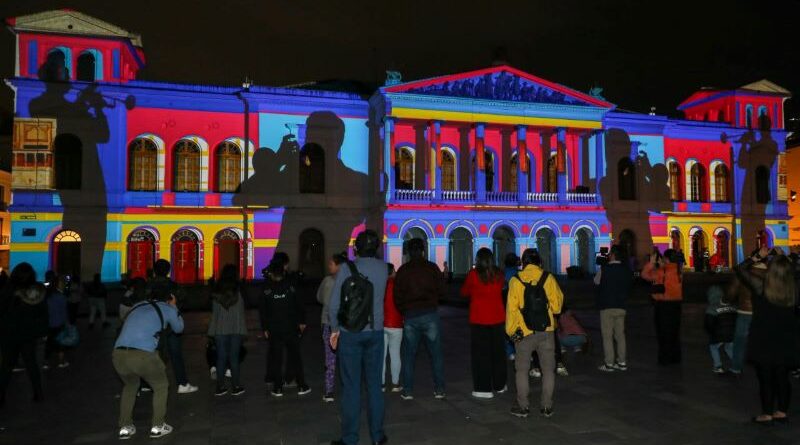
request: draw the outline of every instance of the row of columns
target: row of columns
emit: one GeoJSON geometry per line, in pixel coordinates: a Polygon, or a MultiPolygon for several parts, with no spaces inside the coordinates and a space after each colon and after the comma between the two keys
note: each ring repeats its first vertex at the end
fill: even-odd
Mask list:
{"type": "MultiPolygon", "coordinates": [[[[567,166],[567,151],[577,154],[571,161],[577,163],[577,172],[582,171],[581,138],[593,137],[595,145],[595,191],[599,190],[599,181],[605,175],[604,160],[604,138],[601,131],[584,134],[568,132],[566,128],[560,127],[554,129],[556,136],[556,179],[558,203],[567,204],[568,177],[567,166]]],[[[424,144],[416,149],[416,162],[422,172],[424,188],[432,191],[432,199],[436,201],[441,199],[443,190],[442,177],[441,121],[432,121],[424,126],[424,144]]],[[[521,154],[528,153],[528,137],[529,129],[527,125],[516,125],[517,142],[517,191],[520,204],[527,203],[528,185],[532,166],[528,165],[528,157],[521,154]]],[[[477,202],[486,202],[486,192],[485,138],[486,123],[476,123],[472,145],[475,149],[476,168],[474,189],[477,202]]],[[[388,183],[384,189],[387,193],[387,201],[391,200],[395,185],[395,167],[397,162],[395,147],[395,118],[387,116],[384,120],[384,158],[390,161],[385,172],[388,183]]],[[[531,146],[534,152],[541,152],[541,131],[535,131],[531,146]]],[[[547,169],[549,154],[541,158],[543,170],[547,169]]],[[[505,160],[506,153],[501,150],[499,155],[505,160]]],[[[461,167],[471,164],[462,160],[461,167]]]]}

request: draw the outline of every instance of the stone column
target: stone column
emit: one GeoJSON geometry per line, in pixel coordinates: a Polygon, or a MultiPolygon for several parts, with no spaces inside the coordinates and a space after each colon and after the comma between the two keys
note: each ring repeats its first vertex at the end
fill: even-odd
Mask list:
{"type": "Polygon", "coordinates": [[[566,128],[557,128],[557,184],[558,202],[563,205],[567,203],[567,180],[566,157],[566,128]]]}
{"type": "Polygon", "coordinates": [[[434,121],[432,127],[432,149],[434,152],[432,156],[434,159],[434,182],[432,200],[437,201],[441,200],[442,187],[442,163],[441,140],[441,121],[434,121]]]}
{"type": "Polygon", "coordinates": [[[396,163],[394,141],[395,136],[394,129],[394,118],[387,116],[384,119],[384,125],[383,129],[384,133],[384,176],[387,183],[385,187],[386,195],[386,202],[390,202],[393,196],[395,185],[396,163]]]}
{"type": "Polygon", "coordinates": [[[604,148],[604,130],[599,130],[594,133],[595,143],[595,192],[597,196],[598,203],[602,205],[602,197],[600,191],[600,184],[602,179],[605,174],[605,170],[604,161],[605,157],[604,148]]]}
{"type": "Polygon", "coordinates": [[[518,201],[520,205],[525,205],[527,203],[528,183],[529,185],[528,175],[531,168],[528,162],[527,137],[527,126],[523,125],[519,125],[517,128],[517,154],[518,158],[517,167],[517,185],[518,201]]]}
{"type": "Polygon", "coordinates": [[[483,204],[486,200],[486,184],[485,169],[484,146],[485,124],[481,123],[477,123],[475,126],[475,162],[476,168],[475,183],[476,201],[483,204]]]}

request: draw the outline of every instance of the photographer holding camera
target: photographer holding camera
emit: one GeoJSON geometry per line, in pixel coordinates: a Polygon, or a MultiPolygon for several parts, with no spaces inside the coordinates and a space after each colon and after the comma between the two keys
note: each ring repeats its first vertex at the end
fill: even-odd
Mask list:
{"type": "Polygon", "coordinates": [[[682,287],[682,279],[678,261],[679,257],[675,250],[667,248],[662,257],[655,248],[649,262],[642,271],[642,277],[652,283],[651,292],[655,307],[655,322],[658,341],[658,363],[662,365],[679,364],[681,360],[680,329],[681,317],[682,287]]]}
{"type": "Polygon", "coordinates": [[[625,323],[626,311],[626,303],[631,293],[633,281],[633,275],[629,267],[620,260],[625,256],[621,245],[613,245],[605,258],[606,260],[594,278],[594,283],[598,286],[597,301],[597,306],[600,312],[601,327],[604,355],[604,363],[598,370],[606,372],[623,371],[627,370],[626,357],[625,323]],[[614,346],[616,340],[616,357],[614,346]]]}

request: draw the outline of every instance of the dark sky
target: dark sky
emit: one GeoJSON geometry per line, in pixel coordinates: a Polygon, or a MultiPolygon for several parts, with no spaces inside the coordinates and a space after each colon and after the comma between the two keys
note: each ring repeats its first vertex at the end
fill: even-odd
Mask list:
{"type": "MultiPolygon", "coordinates": [[[[795,92],[800,92],[800,77],[797,72],[800,35],[796,28],[800,2],[709,1],[699,0],[688,2],[532,0],[512,1],[459,2],[394,0],[390,1],[231,0],[215,1],[144,0],[132,1],[82,0],[5,0],[0,3],[0,16],[7,17],[66,7],[78,10],[142,35],[148,66],[140,74],[141,79],[213,84],[239,84],[247,73],[259,85],[280,85],[334,78],[382,83],[387,67],[398,70],[409,80],[490,66],[496,48],[505,46],[510,64],[531,73],[585,92],[594,85],[603,86],[605,97],[624,109],[646,112],[654,105],[659,113],[675,115],[675,106],[700,86],[732,87],[767,78],[795,92]]],[[[0,32],[0,75],[7,78],[13,74],[13,35],[0,32]]],[[[11,92],[3,86],[0,96],[0,111],[9,112],[12,106],[11,92]]]]}

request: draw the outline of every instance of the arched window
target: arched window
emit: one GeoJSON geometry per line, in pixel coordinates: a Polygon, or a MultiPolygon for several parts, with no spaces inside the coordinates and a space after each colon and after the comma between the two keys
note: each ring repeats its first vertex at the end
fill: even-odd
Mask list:
{"type": "Polygon", "coordinates": [[[410,149],[404,147],[396,149],[396,171],[395,173],[396,189],[400,189],[409,190],[414,189],[414,156],[410,149]]]}
{"type": "Polygon", "coordinates": [[[40,70],[39,75],[40,79],[47,81],[69,81],[70,79],[71,51],[67,48],[60,47],[52,49],[48,54],[47,58],[43,66],[40,70]]]}
{"type": "Polygon", "coordinates": [[[442,189],[450,191],[456,190],[456,171],[455,158],[449,150],[442,150],[441,156],[442,158],[441,172],[442,178],[442,189]]]}
{"type": "Polygon", "coordinates": [[[753,120],[753,109],[752,105],[747,105],[745,109],[745,126],[748,128],[752,128],[753,120]]]}
{"type": "Polygon", "coordinates": [[[304,145],[300,152],[299,181],[299,189],[300,193],[325,193],[325,154],[324,150],[320,145],[313,143],[309,143],[304,145]]]}
{"type": "Polygon", "coordinates": [[[59,134],[54,141],[54,157],[55,185],[56,189],[61,190],[80,189],[82,181],[82,145],[81,141],[77,136],[70,134],[59,134]]]}
{"type": "Polygon", "coordinates": [[[620,200],[636,200],[636,176],[635,167],[632,161],[627,156],[618,162],[618,195],[620,200]]]}
{"type": "Polygon", "coordinates": [[[765,204],[771,202],[770,181],[770,173],[768,168],[762,165],[757,167],[755,171],[755,177],[756,199],[758,204],[765,204]]]}
{"type": "Polygon", "coordinates": [[[548,160],[547,165],[547,178],[545,183],[546,193],[557,193],[557,156],[553,153],[548,160]]]}
{"type": "Polygon", "coordinates": [[[173,190],[181,192],[196,192],[200,191],[201,165],[200,157],[201,153],[200,147],[191,140],[183,139],[176,144],[174,150],[174,181],[173,190]]]}
{"type": "Polygon", "coordinates": [[[242,179],[242,156],[241,151],[238,145],[229,141],[225,141],[218,145],[216,154],[217,158],[217,192],[236,192],[242,179]]]}
{"type": "Polygon", "coordinates": [[[758,121],[759,129],[763,131],[765,130],[769,130],[771,126],[771,121],[766,106],[763,105],[758,107],[758,121]]]}
{"type": "Polygon", "coordinates": [[[129,146],[129,190],[134,191],[156,191],[158,182],[157,173],[157,146],[153,141],[147,138],[136,138],[129,146]]]}
{"type": "Polygon", "coordinates": [[[76,77],[78,81],[94,82],[96,79],[96,60],[95,55],[91,52],[87,51],[82,53],[78,56],[77,63],[76,77]]]}
{"type": "Polygon", "coordinates": [[[669,163],[669,177],[670,199],[673,201],[682,201],[681,184],[682,180],[679,163],[673,161],[669,163]]]}
{"type": "Polygon", "coordinates": [[[705,170],[702,165],[698,163],[694,163],[690,170],[690,201],[695,202],[700,202],[704,200],[705,190],[704,191],[705,179],[705,170]]]}
{"type": "Polygon", "coordinates": [[[724,164],[720,163],[714,169],[714,184],[715,202],[728,202],[728,169],[724,164]]]}

